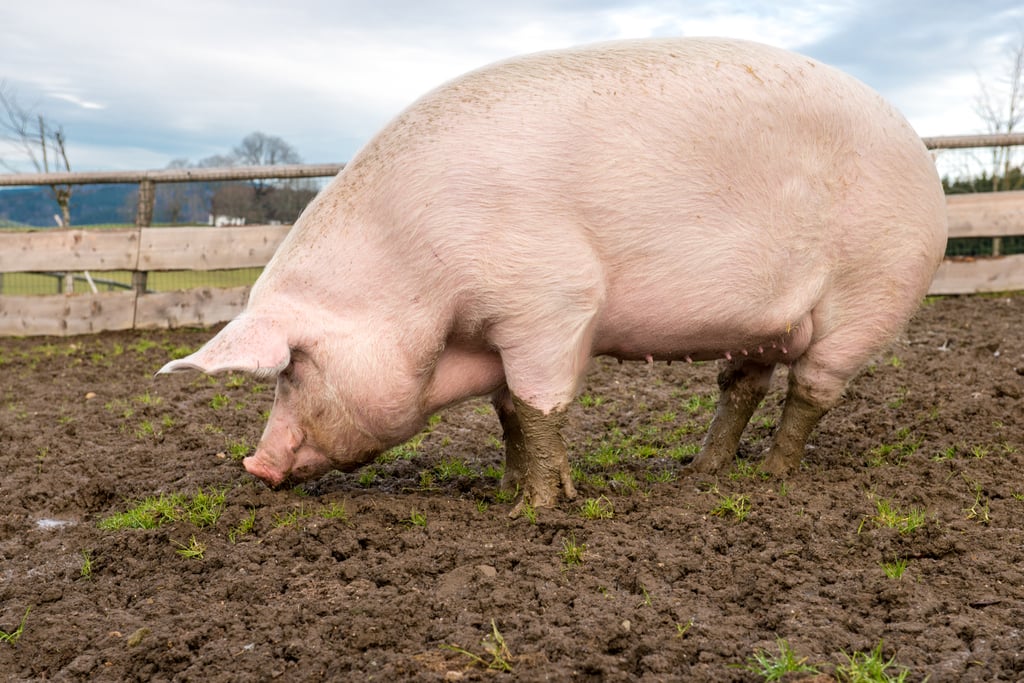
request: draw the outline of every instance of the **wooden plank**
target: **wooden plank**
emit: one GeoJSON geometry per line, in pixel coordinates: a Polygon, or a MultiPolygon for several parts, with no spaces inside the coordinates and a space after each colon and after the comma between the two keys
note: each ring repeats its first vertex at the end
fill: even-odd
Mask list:
{"type": "Polygon", "coordinates": [[[202,182],[257,179],[312,178],[335,176],[345,167],[344,163],[325,164],[296,164],[147,170],[139,171],[86,171],[59,173],[0,174],[0,186],[19,186],[101,184],[131,184],[151,181],[159,183],[182,182],[202,182]]]}
{"type": "Polygon", "coordinates": [[[980,134],[968,135],[923,137],[922,140],[928,149],[956,149],[986,147],[996,147],[1024,145],[1024,134],[1017,133],[1003,134],[980,134]]]}
{"type": "Polygon", "coordinates": [[[978,193],[951,195],[947,197],[947,208],[949,219],[949,234],[950,238],[1007,236],[1024,234],[1024,191],[1010,191],[1012,192],[978,193]]]}
{"type": "Polygon", "coordinates": [[[243,310],[247,301],[250,286],[229,288],[205,288],[171,292],[152,293],[139,296],[136,309],[135,324],[136,329],[162,329],[182,327],[206,327],[233,319],[243,310]]]}
{"type": "Polygon", "coordinates": [[[64,336],[95,333],[105,331],[132,329],[134,319],[136,295],[133,291],[94,294],[31,296],[0,296],[0,336],[36,336],[43,335],[64,336]]]}
{"type": "Polygon", "coordinates": [[[1024,253],[1015,255],[981,259],[943,260],[933,280],[929,294],[964,294],[1024,290],[1024,253]]]}
{"type": "Polygon", "coordinates": [[[139,244],[139,232],[137,228],[110,230],[71,230],[55,229],[26,232],[0,231],[0,272],[17,272],[75,270],[135,270],[137,263],[139,244]]]}
{"type": "Polygon", "coordinates": [[[266,264],[291,227],[287,225],[272,226],[237,226],[225,227],[149,228],[143,229],[138,268],[143,271],[164,270],[206,270],[260,267],[266,264]]]}

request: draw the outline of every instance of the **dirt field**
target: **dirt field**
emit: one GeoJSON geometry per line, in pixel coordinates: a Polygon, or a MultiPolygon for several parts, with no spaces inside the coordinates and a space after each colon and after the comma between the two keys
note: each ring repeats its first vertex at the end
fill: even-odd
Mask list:
{"type": "Polygon", "coordinates": [[[114,334],[68,339],[0,339],[0,631],[0,670],[6,680],[432,680],[761,681],[743,667],[756,652],[776,653],[779,638],[829,678],[880,643],[893,675],[908,667],[910,681],[1004,681],[1024,679],[1024,296],[1009,298],[952,298],[928,302],[901,340],[851,384],[846,400],[825,418],[811,440],[802,471],[784,482],[759,478],[750,467],[767,444],[780,408],[785,371],[748,429],[735,471],[714,481],[681,477],[713,412],[715,366],[596,363],[572,415],[567,435],[581,497],[527,519],[509,520],[510,503],[496,498],[499,427],[487,402],[474,401],[442,414],[425,436],[359,473],[334,474],[296,490],[270,491],[247,475],[238,459],[258,441],[274,389],[244,377],[152,376],[167,359],[194,349],[212,334],[208,331],[114,334]],[[108,529],[116,515],[162,495],[172,519],[153,529],[108,529]],[[194,511],[204,501],[214,514],[203,520],[194,511]],[[511,674],[483,667],[507,663],[511,674]]]}

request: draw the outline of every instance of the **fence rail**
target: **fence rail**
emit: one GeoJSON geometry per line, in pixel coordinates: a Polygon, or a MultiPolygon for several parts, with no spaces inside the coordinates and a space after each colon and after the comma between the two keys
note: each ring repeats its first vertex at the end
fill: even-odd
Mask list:
{"type": "MultiPolygon", "coordinates": [[[[337,174],[344,164],[158,170],[154,171],[0,175],[0,186],[117,183],[140,183],[136,228],[107,230],[53,229],[26,232],[0,231],[0,274],[62,271],[70,282],[72,272],[130,271],[134,282],[129,291],[27,296],[0,295],[0,336],[73,335],[111,330],[206,326],[230,320],[243,309],[250,287],[204,287],[171,292],[147,292],[147,273],[180,270],[203,271],[261,267],[267,263],[291,226],[255,226],[208,228],[154,228],[150,226],[155,183],[322,177],[337,174]]],[[[990,237],[996,239],[1024,235],[1024,191],[952,195],[947,198],[951,238],[990,237]]],[[[948,259],[941,264],[930,290],[932,294],[960,294],[1024,289],[1024,253],[994,258],[948,259]]],[[[923,139],[930,149],[994,146],[1024,145],[1024,134],[997,136],[953,136],[923,139]]]]}

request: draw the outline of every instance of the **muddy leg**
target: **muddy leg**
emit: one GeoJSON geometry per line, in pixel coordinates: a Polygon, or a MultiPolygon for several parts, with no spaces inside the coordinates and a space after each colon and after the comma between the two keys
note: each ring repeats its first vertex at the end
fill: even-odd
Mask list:
{"type": "Polygon", "coordinates": [[[718,383],[721,391],[716,411],[700,451],[691,464],[686,467],[685,472],[715,473],[725,469],[733,460],[737,451],[741,435],[755,409],[767,393],[774,366],[749,362],[729,363],[718,374],[718,383]]]}
{"type": "Polygon", "coordinates": [[[527,465],[524,435],[512,401],[512,397],[507,387],[503,387],[493,394],[491,399],[503,430],[503,439],[505,450],[505,467],[500,487],[501,491],[512,492],[517,492],[523,485],[526,475],[527,465]]]}
{"type": "Polygon", "coordinates": [[[791,372],[788,392],[781,420],[772,444],[761,466],[762,470],[773,475],[784,475],[796,469],[799,465],[803,455],[806,443],[812,430],[834,401],[827,403],[814,400],[808,388],[796,380],[791,372]]]}
{"type": "Polygon", "coordinates": [[[560,431],[565,421],[565,409],[555,410],[546,415],[542,412],[524,403],[513,394],[511,398],[522,439],[521,456],[517,465],[518,481],[521,497],[509,516],[518,517],[527,505],[537,508],[554,506],[558,499],[560,487],[568,499],[576,497],[576,491],[572,482],[565,443],[560,431]]]}

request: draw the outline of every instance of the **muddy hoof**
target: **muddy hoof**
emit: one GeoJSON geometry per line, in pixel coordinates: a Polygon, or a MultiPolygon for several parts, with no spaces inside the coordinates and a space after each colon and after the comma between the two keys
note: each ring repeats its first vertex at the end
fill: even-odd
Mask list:
{"type": "Polygon", "coordinates": [[[774,477],[784,477],[792,473],[798,469],[799,465],[799,458],[794,462],[786,458],[773,453],[769,453],[759,467],[760,471],[774,477]]]}
{"type": "Polygon", "coordinates": [[[695,456],[693,460],[682,468],[682,472],[683,476],[702,475],[716,475],[726,470],[732,460],[731,456],[723,458],[717,455],[705,451],[701,451],[695,456]]]}
{"type": "Polygon", "coordinates": [[[509,516],[514,519],[522,516],[527,509],[534,509],[555,507],[558,502],[560,492],[567,499],[571,500],[575,498],[577,493],[571,479],[568,474],[559,480],[541,484],[526,482],[522,490],[522,494],[510,513],[509,516]]]}

